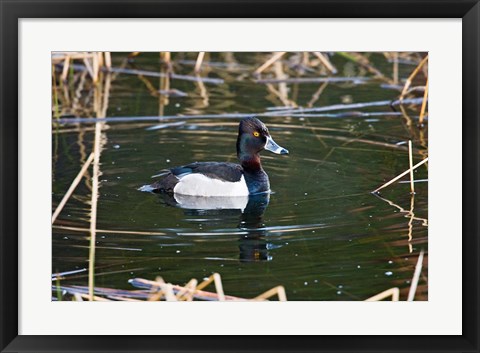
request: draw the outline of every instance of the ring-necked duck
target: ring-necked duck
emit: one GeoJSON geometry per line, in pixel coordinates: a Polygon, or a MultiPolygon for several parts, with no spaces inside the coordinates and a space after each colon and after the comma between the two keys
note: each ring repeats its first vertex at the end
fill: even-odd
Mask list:
{"type": "Polygon", "coordinates": [[[236,147],[240,164],[221,162],[197,162],[163,171],[154,177],[161,177],[158,181],[140,188],[141,191],[159,192],[198,196],[242,196],[270,191],[269,179],[261,164],[259,153],[265,149],[277,154],[288,154],[288,150],[276,144],[273,140],[265,124],[255,117],[249,117],[240,121],[236,147]]]}

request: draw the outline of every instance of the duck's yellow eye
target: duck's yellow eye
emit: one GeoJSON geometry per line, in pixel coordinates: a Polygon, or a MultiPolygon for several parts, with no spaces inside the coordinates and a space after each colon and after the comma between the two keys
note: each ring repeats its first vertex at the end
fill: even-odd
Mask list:
{"type": "Polygon", "coordinates": [[[260,135],[260,133],[256,131],[254,133],[253,131],[253,135],[256,137],[259,137],[260,135]]]}

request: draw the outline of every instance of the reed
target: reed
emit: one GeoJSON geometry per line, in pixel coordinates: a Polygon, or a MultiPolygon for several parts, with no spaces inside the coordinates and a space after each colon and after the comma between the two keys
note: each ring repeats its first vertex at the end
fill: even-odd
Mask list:
{"type": "MultiPolygon", "coordinates": [[[[216,78],[201,77],[189,75],[184,75],[169,73],[161,73],[144,70],[132,69],[128,69],[120,67],[110,67],[112,68],[99,67],[99,72],[108,72],[120,74],[136,75],[140,75],[148,77],[169,77],[172,79],[190,81],[197,81],[199,80],[205,83],[216,84],[223,84],[225,80],[216,78]]],[[[93,78],[93,68],[89,61],[84,61],[85,65],[72,64],[71,66],[74,70],[79,71],[87,71],[93,78]]],[[[60,67],[63,68],[63,64],[56,64],[60,67]]]]}
{"type": "Polygon", "coordinates": [[[83,286],[52,286],[52,291],[57,291],[57,289],[64,291],[80,302],[84,299],[99,301],[156,301],[160,300],[171,301],[190,301],[195,300],[218,301],[264,301],[277,296],[279,301],[287,301],[285,289],[283,286],[277,286],[251,299],[243,298],[224,294],[222,280],[220,274],[214,273],[198,285],[197,279],[192,279],[184,286],[165,282],[162,277],[158,277],[153,281],[140,278],[136,278],[129,281],[129,283],[140,290],[129,290],[95,287],[93,296],[89,293],[91,288],[83,286]],[[216,292],[210,292],[203,290],[213,283],[216,292]]]}
{"type": "Polygon", "coordinates": [[[200,72],[202,63],[204,59],[205,53],[206,52],[199,52],[195,65],[194,69],[195,73],[199,73],[200,72]]]}
{"type": "Polygon", "coordinates": [[[399,175],[389,181],[376,189],[373,191],[371,192],[374,193],[378,193],[378,191],[390,185],[404,176],[409,173],[413,170],[417,168],[422,165],[428,161],[428,157],[426,158],[412,167],[412,168],[405,171],[399,175]]]}
{"type": "MultiPolygon", "coordinates": [[[[90,223],[89,268],[89,275],[88,280],[90,301],[94,300],[95,259],[96,245],[96,238],[98,199],[98,190],[100,186],[99,179],[101,173],[100,170],[100,161],[101,151],[103,147],[102,136],[102,132],[105,122],[97,122],[95,125],[95,130],[93,150],[93,169],[92,182],[91,205],[90,223]]],[[[110,89],[111,74],[107,74],[105,78],[105,82],[103,86],[103,90],[101,90],[102,86],[95,85],[94,105],[98,119],[104,119],[107,112],[110,89]]]]}
{"type": "Polygon", "coordinates": [[[287,301],[287,297],[286,294],[285,289],[283,286],[278,286],[269,290],[254,298],[253,300],[266,300],[274,296],[278,296],[278,300],[282,302],[283,302],[287,301]]]}
{"type": "Polygon", "coordinates": [[[259,76],[263,71],[269,67],[275,62],[279,60],[286,52],[276,52],[266,61],[259,67],[253,72],[254,76],[259,76]]]}
{"type": "Polygon", "coordinates": [[[218,296],[218,300],[221,301],[225,301],[225,295],[223,290],[223,286],[220,274],[216,273],[214,273],[207,279],[201,283],[195,289],[200,290],[206,287],[213,282],[215,286],[216,292],[218,296]]]}
{"type": "Polygon", "coordinates": [[[419,126],[423,126],[424,116],[425,118],[425,113],[428,97],[428,77],[426,83],[425,87],[423,100],[420,113],[419,122],[419,126]]]}
{"type": "Polygon", "coordinates": [[[79,172],[75,178],[72,182],[69,188],[60,202],[53,213],[51,222],[54,223],[58,216],[78,185],[82,178],[85,173],[92,162],[94,158],[94,154],[92,153],[91,153],[79,172]]]}
{"type": "Polygon", "coordinates": [[[372,65],[369,60],[366,56],[359,53],[353,52],[338,52],[337,54],[345,58],[346,59],[351,61],[364,68],[371,73],[377,78],[389,83],[393,83],[393,81],[385,76],[383,73],[372,65]]]}
{"type": "Polygon", "coordinates": [[[337,69],[335,67],[330,61],[327,56],[326,56],[320,52],[313,52],[313,53],[327,69],[331,74],[335,74],[337,73],[337,69]]]}
{"type": "Polygon", "coordinates": [[[395,302],[399,301],[399,296],[400,292],[398,287],[394,287],[377,294],[365,300],[366,301],[370,302],[375,301],[380,301],[390,297],[393,299],[391,300],[395,302]]]}
{"type": "Polygon", "coordinates": [[[419,255],[415,269],[408,295],[407,301],[413,301],[415,296],[416,291],[420,277],[421,272],[423,263],[424,252],[423,248],[419,255]]]}
{"type": "Polygon", "coordinates": [[[102,123],[96,123],[94,146],[93,159],[94,166],[93,167],[92,187],[91,204],[90,227],[89,265],[89,290],[90,300],[94,301],[94,283],[95,261],[96,233],[97,211],[99,181],[100,169],[100,138],[102,126],[102,123]]]}
{"type": "Polygon", "coordinates": [[[420,62],[407,79],[405,83],[402,91],[399,98],[401,100],[403,100],[408,90],[411,85],[413,80],[420,70],[425,64],[428,60],[428,55],[426,55],[420,62]]]}
{"type": "MultiPolygon", "coordinates": [[[[162,232],[157,232],[137,231],[115,230],[96,229],[96,233],[113,234],[121,234],[142,235],[165,235],[168,233],[162,232]]],[[[80,232],[88,232],[90,228],[74,227],[68,226],[54,225],[53,228],[80,232]]]]}

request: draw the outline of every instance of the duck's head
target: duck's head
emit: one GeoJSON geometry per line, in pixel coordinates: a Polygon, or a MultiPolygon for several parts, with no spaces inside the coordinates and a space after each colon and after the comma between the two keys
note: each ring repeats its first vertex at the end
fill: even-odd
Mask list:
{"type": "Polygon", "coordinates": [[[241,160],[248,156],[252,156],[256,155],[264,149],[277,154],[289,154],[288,150],[278,145],[272,138],[265,124],[255,117],[249,117],[241,120],[239,126],[239,131],[237,141],[237,154],[241,160]]]}

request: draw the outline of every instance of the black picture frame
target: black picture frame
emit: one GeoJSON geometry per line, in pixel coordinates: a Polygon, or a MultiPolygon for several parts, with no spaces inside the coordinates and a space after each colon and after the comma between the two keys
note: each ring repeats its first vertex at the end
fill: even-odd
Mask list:
{"type": "Polygon", "coordinates": [[[480,5],[478,0],[335,0],[257,0],[232,1],[222,0],[142,0],[138,1],[32,0],[28,1],[0,0],[1,22],[0,64],[1,79],[0,110],[0,224],[1,280],[0,303],[0,347],[2,352],[255,352],[275,351],[280,352],[374,352],[479,352],[479,234],[478,230],[479,152],[479,103],[480,5]],[[459,336],[210,336],[32,336],[18,335],[18,142],[18,19],[23,18],[159,18],[163,17],[208,18],[310,18],[314,17],[333,18],[462,18],[463,141],[462,200],[463,215],[462,226],[463,306],[462,320],[463,334],[459,336]]]}

